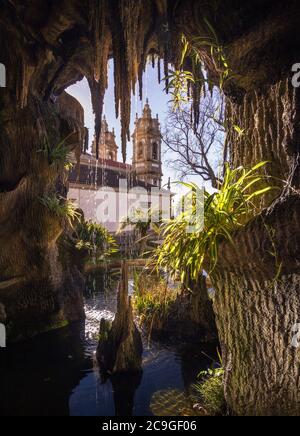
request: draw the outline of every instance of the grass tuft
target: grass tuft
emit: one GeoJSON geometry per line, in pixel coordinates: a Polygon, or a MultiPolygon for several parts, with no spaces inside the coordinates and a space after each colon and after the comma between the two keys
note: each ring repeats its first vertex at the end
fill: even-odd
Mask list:
{"type": "Polygon", "coordinates": [[[203,372],[199,374],[200,381],[196,383],[193,387],[197,394],[200,394],[200,398],[203,405],[208,414],[213,415],[223,415],[226,410],[226,403],[224,393],[223,379],[224,375],[224,371],[221,367],[217,369],[211,369],[207,371],[203,372]]]}

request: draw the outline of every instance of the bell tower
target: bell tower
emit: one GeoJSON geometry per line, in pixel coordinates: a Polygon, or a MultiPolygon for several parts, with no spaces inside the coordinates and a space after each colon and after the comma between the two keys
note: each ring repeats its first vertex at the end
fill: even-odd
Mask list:
{"type": "Polygon", "coordinates": [[[138,180],[144,181],[147,185],[153,185],[161,188],[162,177],[161,144],[162,141],[161,136],[160,125],[158,117],[152,119],[152,115],[148,99],[143,111],[142,118],[136,118],[135,125],[135,130],[133,136],[133,171],[138,180]]]}
{"type": "MultiPolygon", "coordinates": [[[[117,161],[118,147],[116,143],[116,138],[115,134],[114,129],[110,132],[105,116],[103,117],[102,124],[101,133],[100,137],[99,146],[99,155],[100,159],[113,161],[117,161]]],[[[96,145],[94,140],[92,147],[92,153],[95,157],[96,153],[96,145]]]]}

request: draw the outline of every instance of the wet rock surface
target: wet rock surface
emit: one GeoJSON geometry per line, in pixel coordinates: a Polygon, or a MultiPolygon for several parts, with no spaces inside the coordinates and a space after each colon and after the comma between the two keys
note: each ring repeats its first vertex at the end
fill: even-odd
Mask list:
{"type": "Polygon", "coordinates": [[[123,275],[119,290],[116,316],[112,323],[102,319],[100,325],[100,339],[97,351],[97,356],[102,374],[109,375],[130,372],[140,372],[142,368],[142,358],[143,348],[141,336],[136,326],[134,319],[131,299],[128,295],[128,275],[125,267],[123,265],[123,275]]]}

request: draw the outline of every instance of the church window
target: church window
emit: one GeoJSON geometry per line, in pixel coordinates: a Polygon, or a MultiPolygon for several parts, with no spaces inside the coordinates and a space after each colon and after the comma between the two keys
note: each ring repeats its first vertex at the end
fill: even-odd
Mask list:
{"type": "Polygon", "coordinates": [[[157,143],[153,143],[152,150],[152,154],[153,160],[158,160],[158,145],[157,143]]]}
{"type": "Polygon", "coordinates": [[[138,157],[139,159],[143,158],[143,144],[141,141],[138,145],[138,157]]]}

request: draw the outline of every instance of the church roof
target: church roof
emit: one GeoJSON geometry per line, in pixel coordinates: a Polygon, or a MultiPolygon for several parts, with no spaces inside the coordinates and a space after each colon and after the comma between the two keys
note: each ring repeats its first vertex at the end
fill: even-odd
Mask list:
{"type": "Polygon", "coordinates": [[[83,164],[80,164],[80,171],[79,178],[76,166],[74,166],[69,175],[69,182],[72,184],[76,184],[85,185],[87,189],[92,188],[106,186],[114,189],[119,188],[119,183],[120,179],[127,179],[130,188],[135,187],[149,188],[153,187],[148,185],[144,182],[135,178],[131,172],[131,166],[123,163],[111,161],[99,161],[99,166],[83,164]]]}

